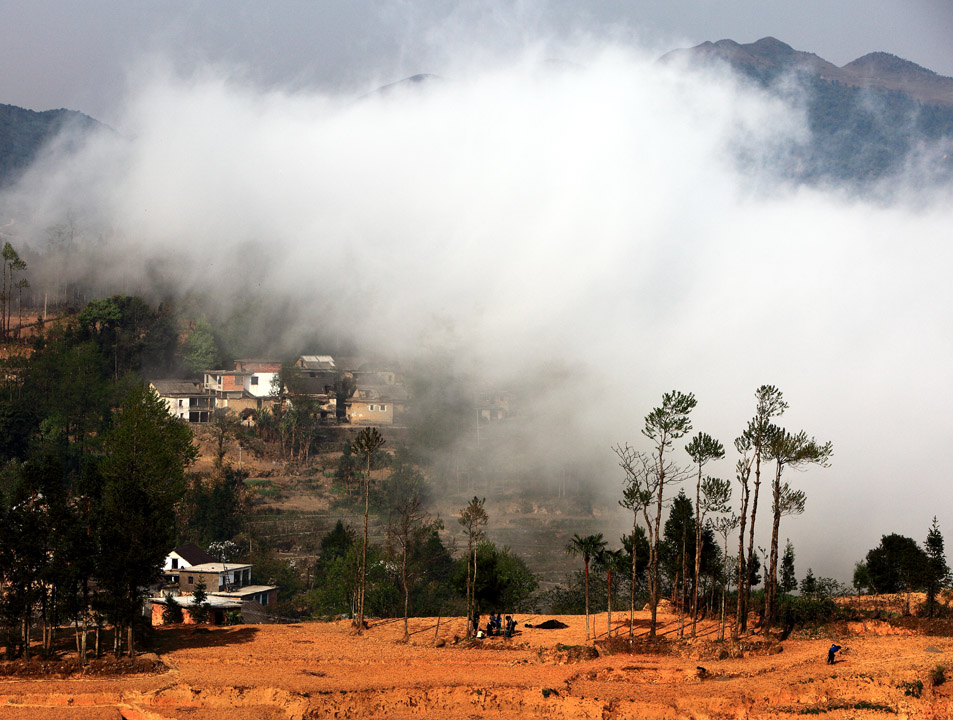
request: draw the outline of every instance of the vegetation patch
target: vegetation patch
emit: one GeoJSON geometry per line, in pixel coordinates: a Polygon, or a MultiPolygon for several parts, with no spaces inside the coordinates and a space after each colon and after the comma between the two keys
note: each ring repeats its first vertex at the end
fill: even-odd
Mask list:
{"type": "Polygon", "coordinates": [[[132,658],[126,657],[116,658],[112,655],[89,659],[84,667],[76,657],[62,660],[22,659],[0,662],[0,677],[32,677],[63,678],[79,676],[93,676],[97,677],[120,676],[165,673],[170,669],[154,654],[143,654],[132,658]]]}
{"type": "Polygon", "coordinates": [[[541,661],[561,664],[581,662],[596,659],[599,654],[595,647],[587,645],[568,645],[558,644],[550,649],[541,649],[538,654],[541,661]]]}
{"type": "Polygon", "coordinates": [[[787,710],[787,712],[792,712],[798,715],[819,715],[839,710],[866,710],[891,714],[896,714],[897,710],[885,704],[866,701],[851,702],[834,700],[820,705],[816,705],[795,710],[787,710]]]}
{"type": "Polygon", "coordinates": [[[914,681],[901,681],[896,686],[904,691],[904,695],[916,698],[920,698],[923,690],[923,683],[919,679],[914,681]]]}
{"type": "Polygon", "coordinates": [[[944,665],[938,665],[930,672],[930,679],[932,687],[936,687],[945,683],[946,679],[945,675],[946,669],[944,665]]]}

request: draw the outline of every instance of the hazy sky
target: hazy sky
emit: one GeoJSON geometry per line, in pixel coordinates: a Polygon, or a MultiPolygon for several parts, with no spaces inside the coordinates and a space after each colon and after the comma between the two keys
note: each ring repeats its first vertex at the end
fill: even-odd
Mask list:
{"type": "MultiPolygon", "coordinates": [[[[591,460],[591,481],[617,488],[621,480],[610,447],[639,440],[643,416],[672,388],[698,395],[695,426],[730,445],[754,410],[754,388],[775,383],[792,406],[781,422],[835,443],[833,467],[787,477],[808,492],[808,513],[781,526],[799,550],[798,571],[849,578],[853,563],[890,531],[923,539],[935,513],[947,538],[953,537],[948,448],[953,437],[953,312],[950,188],[923,189],[915,164],[895,184],[895,201],[880,204],[834,188],[796,188],[777,183],[769,165],[778,148],[808,132],[803,114],[724,75],[691,73],[653,63],[665,49],[728,37],[747,43],[768,34],[841,64],[870,51],[887,50],[953,76],[948,2],[800,2],[765,14],[766,3],[597,3],[535,3],[458,10],[453,3],[293,2],[6,3],[0,17],[0,101],[41,109],[64,106],[90,113],[121,130],[93,142],[74,158],[51,157],[4,199],[2,225],[18,243],[42,242],[69,211],[81,234],[115,260],[92,269],[131,278],[169,277],[184,291],[215,288],[227,303],[249,288],[288,300],[297,310],[287,339],[316,327],[351,335],[358,346],[388,352],[441,346],[495,387],[531,388],[532,407],[521,408],[538,433],[519,461],[545,468],[591,460]],[[449,80],[353,100],[371,88],[423,71],[449,80]],[[739,147],[758,162],[742,170],[734,160],[739,147]]],[[[709,472],[733,478],[734,454],[709,472]]]]}
{"type": "Polygon", "coordinates": [[[285,0],[273,2],[226,0],[170,1],[62,0],[1,1],[0,10],[0,102],[39,110],[63,107],[79,110],[112,124],[117,119],[119,104],[139,66],[161,56],[187,73],[212,61],[267,87],[360,90],[418,73],[444,74],[460,59],[457,55],[491,47],[496,51],[515,52],[543,37],[568,38],[586,35],[634,43],[656,52],[727,38],[747,43],[769,35],[841,65],[873,50],[890,52],[953,77],[953,4],[945,0],[803,0],[787,3],[752,0],[621,1],[617,0],[496,2],[341,0],[285,0]]]}

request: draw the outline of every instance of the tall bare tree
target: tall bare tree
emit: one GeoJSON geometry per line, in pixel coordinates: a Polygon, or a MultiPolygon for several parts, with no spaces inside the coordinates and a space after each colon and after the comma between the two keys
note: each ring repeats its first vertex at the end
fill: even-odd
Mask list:
{"type": "Polygon", "coordinates": [[[401,585],[404,597],[404,640],[409,639],[409,607],[410,583],[409,554],[414,545],[422,539],[432,526],[429,514],[423,510],[423,479],[419,472],[405,464],[397,468],[390,478],[388,485],[388,494],[390,498],[391,513],[388,525],[388,542],[394,554],[399,555],[401,567],[401,585]]]}
{"type": "Polygon", "coordinates": [[[12,312],[12,306],[13,290],[18,287],[14,279],[15,273],[25,270],[27,266],[13,247],[9,242],[5,242],[0,254],[3,264],[2,294],[0,294],[0,333],[4,338],[9,337],[12,312]]]}
{"type": "Polygon", "coordinates": [[[467,634],[469,638],[478,631],[475,626],[474,617],[476,608],[475,603],[477,568],[477,550],[479,541],[484,535],[483,527],[488,523],[488,516],[484,508],[485,498],[474,497],[461,511],[457,521],[466,529],[468,546],[467,569],[467,634]]]}
{"type": "Polygon", "coordinates": [[[365,456],[366,464],[366,470],[363,481],[365,506],[364,511],[363,534],[358,604],[357,632],[363,635],[364,627],[365,592],[366,588],[369,502],[369,490],[371,478],[371,465],[373,457],[378,450],[384,445],[385,441],[376,428],[372,427],[362,428],[358,436],[352,444],[352,452],[357,455],[365,456]]]}
{"type": "Polygon", "coordinates": [[[601,533],[594,535],[582,536],[575,534],[565,549],[567,554],[582,556],[584,563],[585,597],[586,629],[586,640],[590,639],[589,606],[589,589],[590,563],[592,559],[597,557],[605,549],[607,542],[603,539],[603,535],[601,533]]]}
{"type": "MultiPolygon", "coordinates": [[[[756,413],[749,422],[745,432],[750,442],[753,455],[755,478],[750,506],[749,542],[746,565],[751,568],[755,549],[754,538],[761,480],[761,464],[764,447],[769,440],[774,427],[771,422],[772,418],[779,417],[788,408],[788,404],[784,401],[782,392],[773,385],[762,385],[755,391],[756,405],[756,413]]],[[[740,627],[738,631],[743,632],[747,629],[747,610],[751,592],[750,571],[744,574],[744,585],[739,585],[739,595],[743,595],[741,612],[739,614],[740,627]]]]}
{"type": "MultiPolygon", "coordinates": [[[[706,433],[698,433],[689,443],[685,449],[697,468],[696,496],[694,576],[692,586],[692,601],[691,605],[692,619],[691,637],[696,638],[698,610],[697,606],[702,552],[702,525],[703,519],[701,497],[703,468],[709,462],[721,459],[726,455],[723,444],[706,433]]],[[[730,486],[727,491],[730,495],[730,486]]]]}
{"type": "Polygon", "coordinates": [[[692,614],[692,625],[691,636],[696,638],[698,611],[697,605],[698,589],[698,581],[701,571],[701,553],[700,549],[704,540],[702,532],[698,528],[704,527],[706,516],[710,513],[725,513],[729,511],[728,503],[731,496],[731,486],[728,480],[708,476],[701,483],[701,491],[696,506],[696,526],[695,583],[693,587],[692,614]]]}
{"type": "Polygon", "coordinates": [[[615,570],[624,570],[624,558],[623,551],[619,549],[615,550],[611,550],[603,548],[596,555],[596,561],[599,567],[606,572],[607,580],[607,638],[611,638],[612,634],[612,577],[615,570]]]}
{"type": "Polygon", "coordinates": [[[731,515],[718,518],[711,522],[712,529],[716,532],[722,535],[723,541],[724,564],[722,578],[722,592],[720,613],[719,636],[720,641],[725,639],[726,611],[726,601],[730,575],[729,564],[728,541],[728,534],[738,527],[741,518],[737,515],[733,514],[731,515]]]}
{"type": "Polygon", "coordinates": [[[662,404],[651,411],[645,418],[645,425],[641,433],[653,443],[653,467],[657,480],[654,484],[656,492],[655,503],[656,508],[655,519],[656,530],[650,552],[650,602],[651,612],[650,637],[655,637],[657,630],[657,610],[659,599],[659,531],[664,501],[664,490],[666,485],[683,480],[684,473],[675,465],[666,459],[666,455],[671,449],[674,441],[683,437],[691,431],[692,427],[689,415],[697,403],[693,394],[684,394],[678,391],[663,394],[662,404]]]}
{"type": "MultiPolygon", "coordinates": [[[[653,565],[657,568],[657,561],[661,526],[652,510],[658,490],[659,478],[653,457],[636,450],[627,444],[623,446],[617,446],[613,449],[619,458],[619,464],[626,473],[623,504],[630,502],[634,514],[640,510],[646,525],[646,537],[648,545],[648,566],[647,579],[650,608],[658,601],[657,575],[652,572],[653,565]]],[[[633,517],[633,539],[635,535],[636,522],[633,517]]],[[[634,608],[634,594],[631,600],[634,608]]],[[[633,568],[636,561],[633,557],[633,568]]]]}
{"type": "MultiPolygon", "coordinates": [[[[631,538],[631,579],[630,590],[629,631],[630,637],[634,635],[634,618],[637,583],[637,557],[638,519],[640,511],[644,514],[654,494],[648,488],[649,466],[649,458],[643,454],[634,453],[627,445],[626,448],[618,447],[614,449],[621,460],[620,465],[625,471],[623,499],[619,501],[620,505],[632,511],[633,515],[633,528],[631,538]]],[[[648,517],[645,522],[648,526],[648,517]]]]}
{"type": "Polygon", "coordinates": [[[737,575],[736,586],[738,590],[735,614],[735,622],[732,629],[732,639],[736,641],[739,637],[743,617],[747,612],[747,605],[743,591],[748,573],[744,550],[745,546],[745,532],[750,496],[750,477],[753,460],[751,453],[751,439],[743,432],[734,442],[736,450],[741,456],[736,463],[736,478],[741,488],[740,509],[737,526],[739,529],[737,563],[737,575]]]}

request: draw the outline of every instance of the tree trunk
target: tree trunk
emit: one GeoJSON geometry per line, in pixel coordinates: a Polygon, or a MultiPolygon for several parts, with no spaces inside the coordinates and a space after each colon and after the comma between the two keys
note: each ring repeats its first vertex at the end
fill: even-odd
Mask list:
{"type": "Polygon", "coordinates": [[[586,626],[586,640],[588,641],[590,638],[589,611],[589,561],[587,558],[584,563],[585,583],[585,604],[586,626]]]}
{"type": "Polygon", "coordinates": [[[636,537],[637,517],[634,512],[633,524],[632,543],[632,560],[631,577],[630,600],[630,615],[629,636],[634,637],[634,617],[637,579],[636,544],[636,537]]]}
{"type": "Polygon", "coordinates": [[[687,559],[686,555],[687,545],[687,526],[683,526],[683,533],[681,555],[681,566],[682,584],[679,596],[679,618],[680,622],[679,633],[679,637],[684,637],[685,621],[685,612],[687,585],[687,559]]]}
{"type": "Polygon", "coordinates": [[[87,613],[84,607],[82,614],[82,626],[80,640],[80,648],[79,652],[81,665],[85,667],[87,660],[88,626],[87,613]]]}
{"type": "Polygon", "coordinates": [[[769,569],[765,583],[766,593],[764,631],[766,637],[769,633],[776,619],[777,589],[777,569],[778,559],[779,525],[781,516],[780,499],[780,478],[781,474],[780,465],[772,486],[774,504],[769,569]]]}
{"type": "Polygon", "coordinates": [[[697,608],[702,547],[701,545],[702,539],[701,525],[702,519],[700,512],[700,495],[701,473],[701,465],[699,465],[699,473],[696,488],[695,518],[696,520],[694,570],[694,574],[692,586],[692,597],[691,610],[692,614],[691,637],[694,638],[697,636],[697,628],[698,608],[697,608]]]}
{"type": "Polygon", "coordinates": [[[24,652],[23,653],[24,659],[30,659],[30,623],[29,618],[30,612],[28,607],[24,614],[22,622],[22,635],[24,652]]]}
{"type": "Polygon", "coordinates": [[[724,569],[722,581],[722,588],[721,611],[719,637],[719,641],[724,641],[725,637],[726,613],[726,602],[727,586],[729,570],[729,559],[727,543],[727,535],[726,533],[724,545],[724,569]]]}
{"type": "Polygon", "coordinates": [[[737,563],[737,597],[736,620],[732,630],[732,640],[739,639],[743,618],[747,612],[747,604],[745,600],[743,591],[747,570],[747,566],[744,556],[744,543],[749,493],[746,479],[742,487],[742,501],[739,524],[739,545],[737,563]]]}
{"type": "Polygon", "coordinates": [[[467,637],[471,637],[473,620],[473,613],[471,589],[472,585],[472,576],[471,572],[472,568],[473,542],[471,537],[468,544],[467,567],[466,601],[467,611],[467,619],[466,623],[467,633],[467,637]]]}
{"type": "MultiPolygon", "coordinates": [[[[475,544],[474,548],[473,559],[473,573],[472,596],[472,602],[474,617],[475,621],[478,610],[476,603],[476,596],[477,568],[477,548],[475,544]]],[[[474,635],[479,630],[478,625],[478,620],[474,624],[474,635]]]]}
{"type": "Polygon", "coordinates": [[[659,567],[658,556],[664,489],[664,443],[659,450],[659,482],[654,536],[654,550],[651,555],[650,560],[652,566],[651,571],[653,581],[650,590],[651,617],[649,637],[655,638],[657,633],[657,614],[659,582],[659,567]]]}
{"type": "Polygon", "coordinates": [[[610,568],[607,573],[607,639],[611,637],[611,584],[612,572],[610,568]]]}
{"type": "Polygon", "coordinates": [[[359,598],[358,621],[358,634],[363,634],[364,630],[365,597],[366,589],[368,529],[369,505],[370,463],[371,462],[370,453],[368,453],[364,489],[365,500],[362,549],[361,572],[361,577],[359,598]]]}
{"type": "MultiPolygon", "coordinates": [[[[763,438],[760,429],[759,431],[755,453],[755,472],[754,493],[751,503],[751,515],[749,533],[749,542],[746,569],[753,566],[754,548],[754,540],[760,485],[760,467],[763,438]]],[[[741,618],[741,633],[747,630],[747,617],[751,591],[750,572],[746,572],[744,580],[744,612],[741,618]]]]}
{"type": "Polygon", "coordinates": [[[410,539],[405,536],[402,551],[402,583],[404,594],[404,639],[409,639],[409,623],[408,619],[409,613],[409,591],[407,577],[407,545],[410,539]]]}

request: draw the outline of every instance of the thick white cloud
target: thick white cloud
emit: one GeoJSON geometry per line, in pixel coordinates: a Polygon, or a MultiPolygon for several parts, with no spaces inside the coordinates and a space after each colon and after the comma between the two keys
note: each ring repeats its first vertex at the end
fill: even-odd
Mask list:
{"type": "MultiPolygon", "coordinates": [[[[619,485],[610,445],[640,439],[641,419],[668,389],[694,392],[699,400],[695,426],[730,444],[753,411],[753,392],[760,383],[778,384],[792,406],[783,424],[835,442],[834,467],[788,478],[808,490],[808,513],[781,526],[799,549],[799,570],[843,577],[883,533],[898,531],[922,539],[934,513],[949,530],[947,474],[942,456],[951,434],[950,325],[951,207],[947,193],[911,196],[886,206],[822,191],[780,185],[758,164],[740,171],[733,151],[743,144],[756,158],[807,132],[798,113],[719,76],[688,74],[623,47],[539,47],[495,62],[459,63],[447,77],[354,100],[319,93],[262,91],[213,71],[190,77],[160,72],[139,77],[115,136],[102,136],[73,161],[40,165],[15,198],[33,208],[16,219],[40,236],[68,207],[91,228],[105,229],[116,262],[95,272],[121,272],[126,281],[161,273],[187,291],[213,288],[225,301],[253,288],[293,302],[287,342],[319,326],[348,336],[364,349],[412,355],[418,347],[447,344],[465,368],[508,388],[536,386],[543,368],[556,368],[528,414],[538,420],[537,451],[550,468],[597,450],[592,482],[619,485]]],[[[732,454],[711,471],[731,476],[732,454]]]]}

